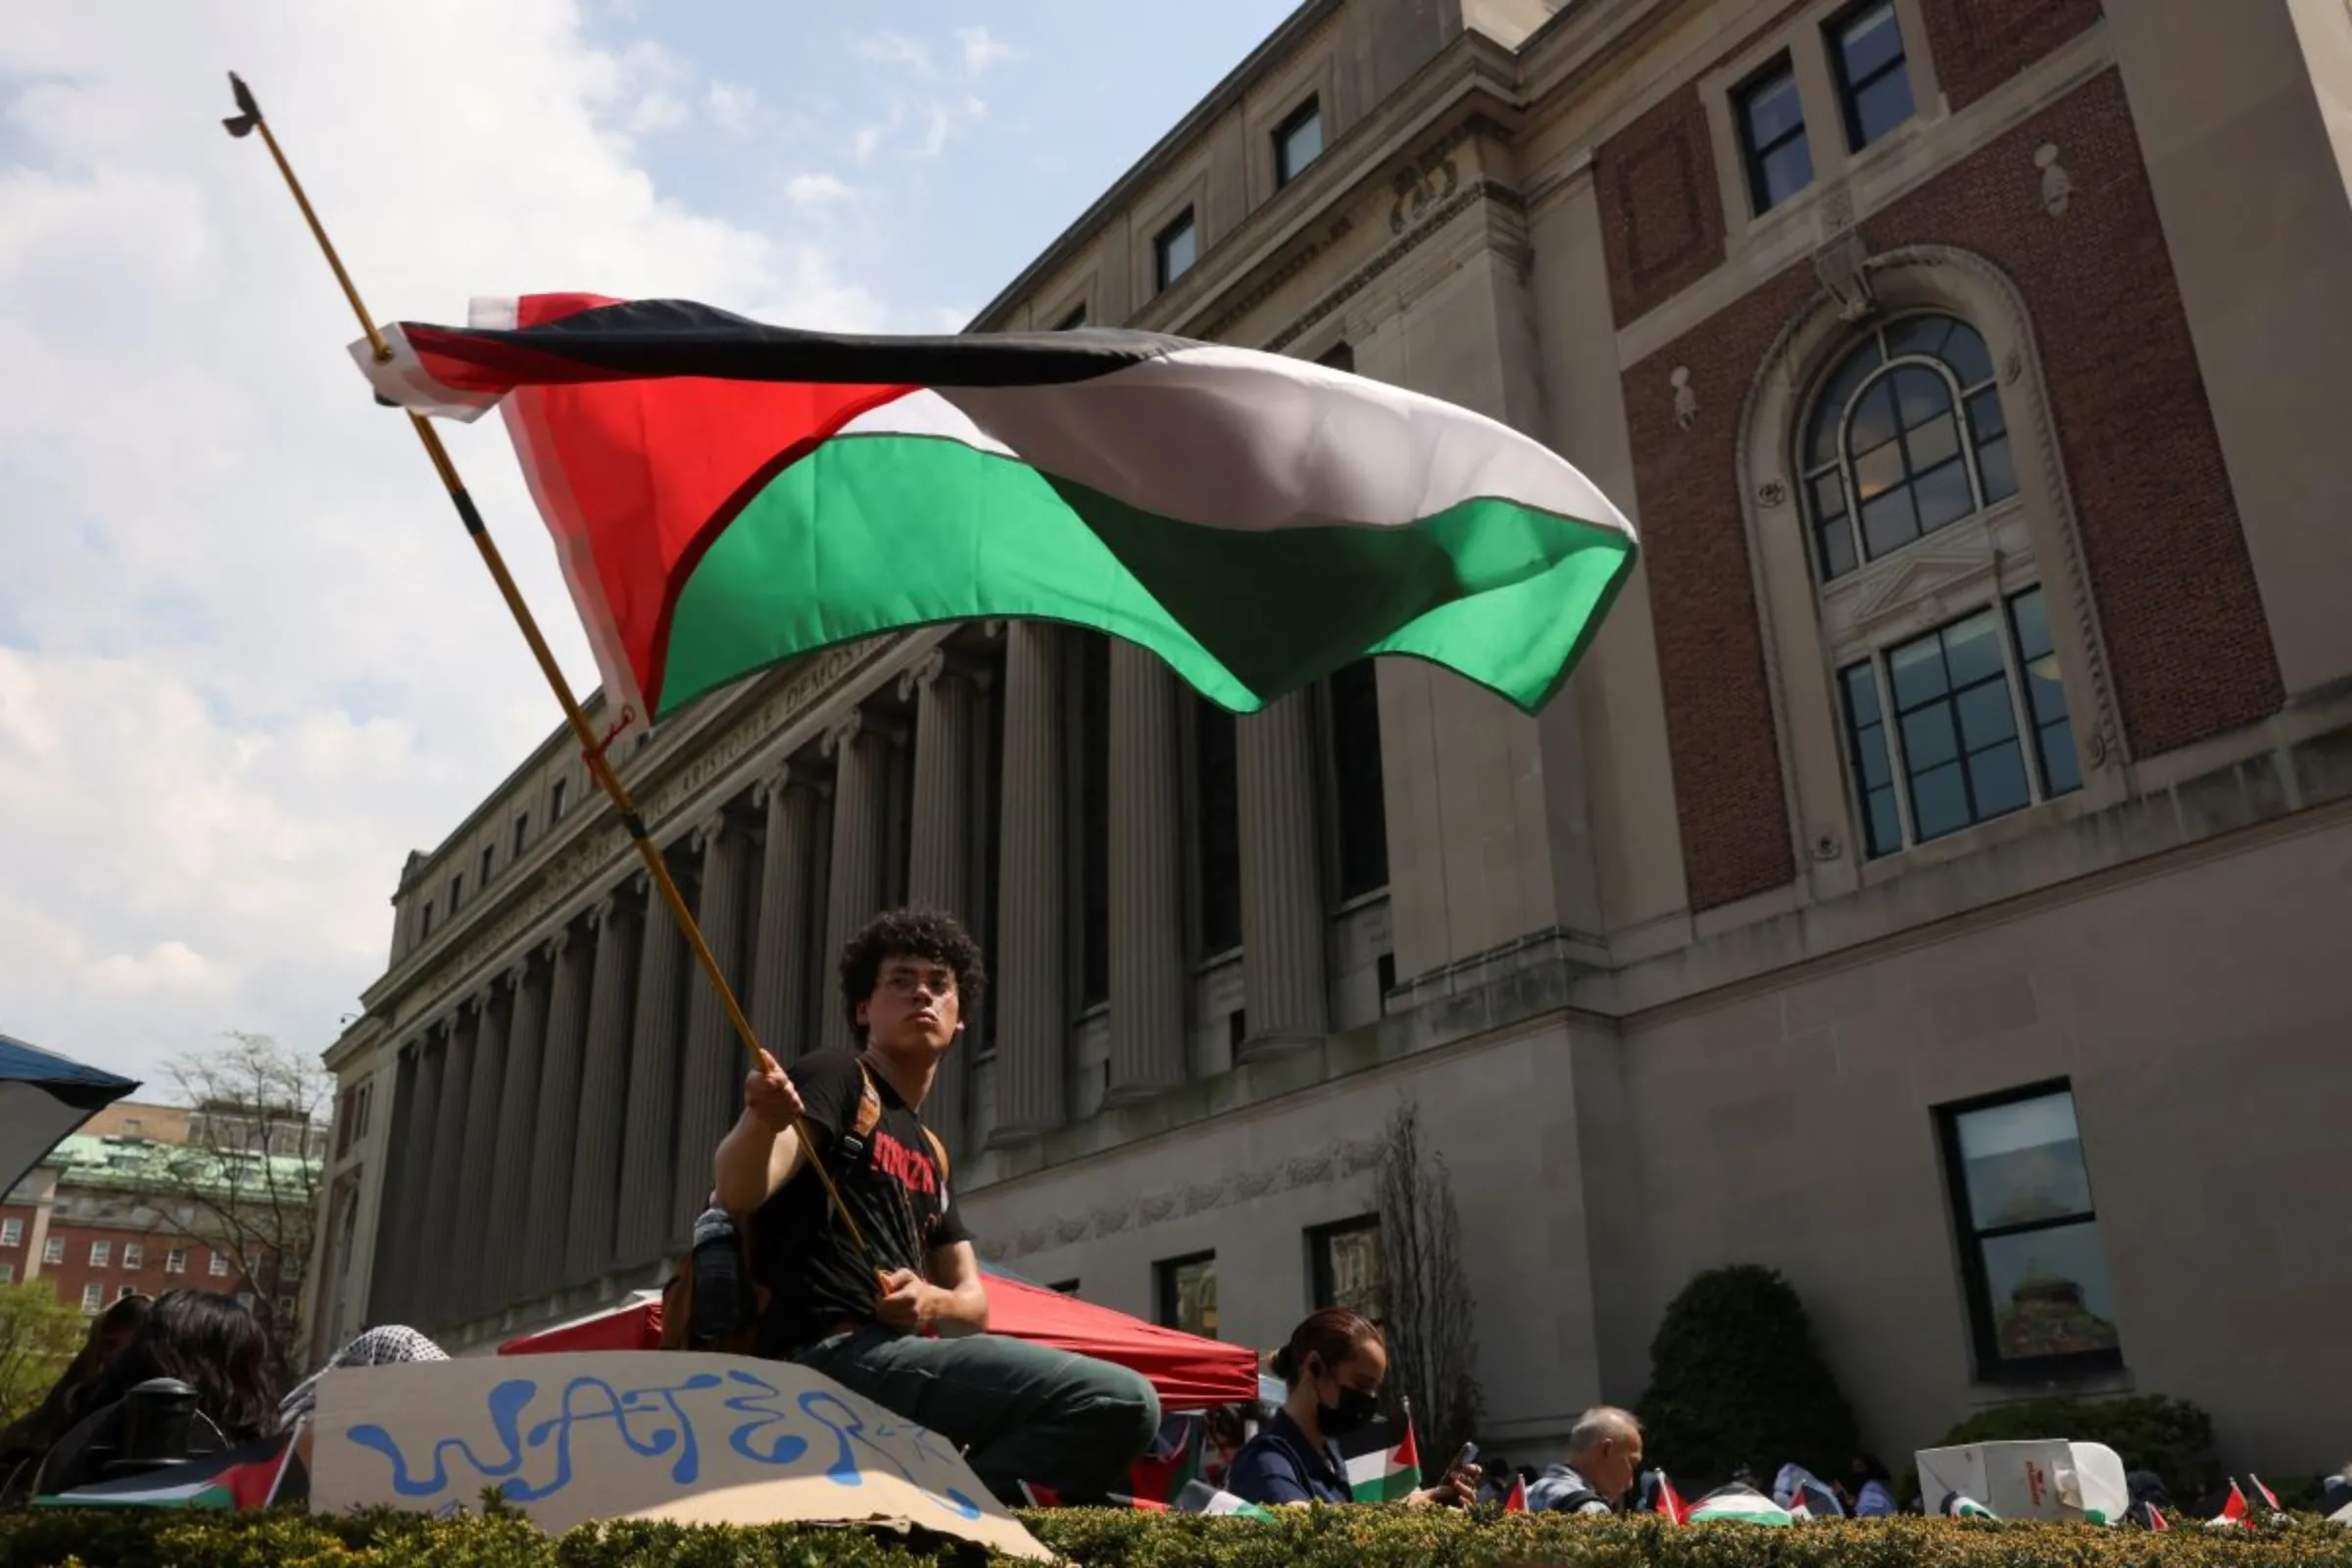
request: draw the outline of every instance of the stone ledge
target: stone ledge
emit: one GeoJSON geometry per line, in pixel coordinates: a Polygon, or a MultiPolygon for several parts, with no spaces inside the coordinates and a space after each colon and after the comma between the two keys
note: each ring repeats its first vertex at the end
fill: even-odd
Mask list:
{"type": "Polygon", "coordinates": [[[1596,938],[1557,928],[1532,934],[1406,981],[1392,996],[1389,1016],[1365,1026],[1129,1104],[980,1155],[970,1164],[966,1191],[977,1192],[1079,1162],[1394,1062],[1453,1048],[1548,1013],[1573,1012],[1611,1022],[1738,988],[1792,980],[1797,970],[1895,944],[1926,941],[1929,928],[2029,897],[2064,896],[2085,882],[2352,798],[2352,724],[2304,736],[1972,856],[1771,917],[1619,969],[1595,961],[1596,938]]]}

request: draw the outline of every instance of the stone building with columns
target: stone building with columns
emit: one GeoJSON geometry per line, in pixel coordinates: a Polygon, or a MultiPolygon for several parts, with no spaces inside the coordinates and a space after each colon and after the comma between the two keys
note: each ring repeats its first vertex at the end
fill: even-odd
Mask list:
{"type": "MultiPolygon", "coordinates": [[[[697,915],[779,1056],[845,1038],[829,959],[861,919],[903,898],[949,906],[982,934],[997,981],[932,1108],[989,1260],[1115,1306],[1262,1346],[1378,1265],[1370,1172],[1379,1123],[1409,1097],[1459,1200],[1493,1446],[1532,1457],[1592,1398],[1637,1398],[1662,1306],[1698,1268],[1752,1259],[1791,1279],[1875,1447],[1901,1452],[1985,1404],[2050,1391],[2165,1393],[2204,1403],[2232,1461],[2289,1470],[2341,1461],[2324,1388],[2346,1381],[2345,935],[2352,918],[2352,461],[2335,385],[2352,353],[2352,18],[2329,0],[1309,0],[998,297],[977,330],[1123,322],[1324,360],[1489,412],[1568,454],[1638,520],[1646,560],[1570,686],[1535,718],[1417,662],[1378,661],[1235,721],[1131,649],[1053,625],[969,625],[835,649],[741,684],[618,750],[697,915]]],[[[389,965],[327,1058],[364,1127],[336,1144],[314,1317],[321,1349],[370,1321],[410,1321],[468,1349],[658,1281],[702,1200],[744,1068],[727,1026],[561,732],[399,877],[389,965]]]]}

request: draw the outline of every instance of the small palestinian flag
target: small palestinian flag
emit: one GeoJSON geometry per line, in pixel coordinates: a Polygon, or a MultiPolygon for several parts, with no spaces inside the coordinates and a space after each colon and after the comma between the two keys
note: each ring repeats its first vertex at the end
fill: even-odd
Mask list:
{"type": "Polygon", "coordinates": [[[1526,1483],[1524,1477],[1517,1477],[1503,1504],[1503,1511],[1507,1513],[1524,1513],[1528,1511],[1526,1483]]]}
{"type": "Polygon", "coordinates": [[[1394,1447],[1378,1448],[1346,1459],[1346,1474],[1355,1502],[1391,1502],[1404,1500],[1423,1484],[1413,1429],[1408,1419],[1402,1441],[1394,1447]]]}
{"type": "Polygon", "coordinates": [[[418,413],[469,419],[499,403],[602,668],[608,712],[654,721],[749,673],[820,648],[906,628],[986,617],[1038,618],[1095,628],[1152,651],[1210,701],[1248,712],[1369,654],[1410,655],[1453,670],[1530,711],[1541,708],[1590,644],[1636,559],[1635,533],[1621,513],[1558,454],[1496,420],[1408,390],[1270,353],[1121,330],[853,338],[768,326],[700,304],[565,294],[475,303],[471,327],[392,326],[390,363],[354,351],[380,398],[418,413]]]}
{"type": "Polygon", "coordinates": [[[2257,1493],[2264,1500],[2271,1511],[2276,1512],[2283,1511],[2276,1494],[2263,1483],[2258,1476],[2250,1473],[2248,1479],[2257,1493]]]}
{"type": "Polygon", "coordinates": [[[1171,1511],[1171,1505],[1164,1500],[1115,1494],[1106,1494],[1107,1499],[1111,1504],[1143,1511],[1171,1511]]]}
{"type": "Polygon", "coordinates": [[[2158,1507],[2151,1503],[2147,1505],[2148,1524],[2147,1528],[2152,1531],[2169,1531],[2171,1526],[2158,1507]]]}
{"type": "Polygon", "coordinates": [[[186,1462],[33,1499],[40,1506],[146,1507],[255,1511],[308,1493],[298,1454],[299,1427],[281,1436],[186,1462]]]}
{"type": "Polygon", "coordinates": [[[2209,1527],[2234,1526],[2245,1524],[2250,1512],[2250,1506],[2236,1481],[2232,1479],[2230,1483],[2230,1494],[2220,1515],[2209,1522],[2209,1527]]]}
{"type": "Polygon", "coordinates": [[[1734,1485],[1711,1492],[1690,1506],[1686,1523],[1737,1522],[1774,1526],[1788,1526],[1792,1516],[1769,1496],[1749,1487],[1734,1485]]]}
{"type": "Polygon", "coordinates": [[[1195,1480],[1185,1486],[1175,1501],[1175,1511],[1208,1515],[1231,1516],[1269,1520],[1274,1516],[1268,1509],[1249,1502],[1204,1481],[1195,1480]]]}
{"type": "Polygon", "coordinates": [[[1955,1494],[1947,1499],[1943,1512],[1948,1516],[1998,1519],[1997,1515],[1987,1506],[1963,1494],[1955,1494]]]}
{"type": "Polygon", "coordinates": [[[1682,1525],[1690,1523],[1690,1505],[1681,1497],[1668,1477],[1661,1472],[1658,1476],[1658,1486],[1653,1509],[1671,1524],[1682,1525]]]}
{"type": "Polygon", "coordinates": [[[1165,1419],[1152,1450],[1131,1464],[1128,1479],[1135,1497],[1165,1502],[1173,1499],[1187,1484],[1200,1477],[1206,1460],[1205,1424],[1187,1413],[1165,1419]]]}
{"type": "Polygon", "coordinates": [[[1040,1509],[1061,1507],[1058,1491],[1024,1481],[1019,1483],[1019,1489],[1030,1507],[1040,1509]]]}

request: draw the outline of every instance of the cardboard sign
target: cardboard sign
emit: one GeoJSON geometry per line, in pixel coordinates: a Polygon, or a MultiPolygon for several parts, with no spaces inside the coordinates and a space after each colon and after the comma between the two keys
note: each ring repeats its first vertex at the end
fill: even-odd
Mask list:
{"type": "Polygon", "coordinates": [[[2129,1493],[2121,1457],[2103,1445],[2046,1441],[1989,1443],[1917,1451],[1916,1457],[1921,1494],[1933,1514],[1947,1494],[1958,1494],[1980,1502],[2003,1519],[2044,1519],[2117,1523],[2129,1505],[2129,1493]]]}
{"type": "Polygon", "coordinates": [[[1051,1555],[989,1494],[950,1443],[808,1369],[787,1363],[713,1354],[612,1351],[410,1363],[331,1371],[318,1382],[311,1506],[321,1512],[379,1504],[433,1513],[475,1508],[492,1485],[551,1535],[588,1521],[632,1518],[707,1523],[908,1524],[1042,1561],[1051,1555]]]}

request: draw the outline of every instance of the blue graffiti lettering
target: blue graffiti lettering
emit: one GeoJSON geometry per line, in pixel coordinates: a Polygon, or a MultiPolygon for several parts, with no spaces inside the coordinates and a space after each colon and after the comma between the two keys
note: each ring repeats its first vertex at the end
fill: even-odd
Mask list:
{"type": "Polygon", "coordinates": [[[808,1440],[788,1432],[774,1437],[762,1446],[754,1444],[758,1434],[790,1421],[792,1412],[773,1403],[785,1397],[784,1393],[763,1379],[736,1368],[729,1372],[730,1380],[757,1393],[740,1394],[723,1401],[726,1409],[755,1418],[738,1424],[729,1435],[729,1446],[739,1454],[758,1463],[783,1465],[798,1461],[808,1449],[808,1440]]]}
{"type": "Polygon", "coordinates": [[[828,1478],[843,1486],[862,1485],[861,1469],[851,1446],[853,1441],[895,1470],[907,1484],[966,1520],[980,1517],[980,1507],[962,1493],[950,1488],[944,1495],[923,1485],[904,1461],[881,1446],[877,1439],[918,1434],[918,1448],[927,1432],[916,1424],[899,1425],[886,1419],[869,1430],[862,1418],[837,1396],[824,1390],[810,1390],[799,1396],[800,1409],[835,1435],[837,1449],[834,1463],[828,1467],[828,1478]],[[817,1408],[821,1404],[839,1412],[841,1421],[831,1420],[817,1408]]]}
{"type": "Polygon", "coordinates": [[[485,1462],[464,1440],[448,1439],[433,1444],[430,1472],[421,1479],[413,1471],[404,1452],[382,1427],[369,1423],[354,1425],[348,1434],[352,1441],[385,1455],[393,1463],[393,1490],[402,1496],[431,1495],[448,1489],[447,1455],[453,1449],[464,1456],[465,1462],[484,1478],[499,1479],[514,1475],[520,1467],[523,1455],[516,1425],[521,1411],[538,1394],[537,1383],[519,1379],[499,1383],[488,1394],[486,1403],[493,1427],[505,1448],[505,1457],[485,1462]]]}
{"type": "Polygon", "coordinates": [[[679,1485],[691,1485],[699,1476],[699,1446],[691,1417],[679,1404],[677,1394],[718,1386],[720,1379],[713,1374],[698,1374],[680,1385],[619,1392],[602,1378],[574,1378],[564,1388],[558,1414],[531,1427],[526,1439],[535,1450],[554,1445],[556,1472],[543,1485],[514,1484],[507,1491],[515,1501],[531,1501],[564,1489],[572,1479],[571,1446],[574,1428],[593,1422],[610,1422],[625,1446],[640,1456],[655,1457],[676,1450],[670,1476],[679,1485]]]}
{"type": "Polygon", "coordinates": [[[937,1492],[915,1477],[907,1456],[933,1473],[953,1465],[955,1453],[924,1427],[883,1415],[870,1422],[829,1390],[807,1390],[794,1396],[761,1376],[734,1368],[724,1376],[700,1372],[677,1384],[621,1390],[603,1378],[580,1376],[565,1383],[553,1413],[524,1429],[522,1417],[539,1394],[539,1384],[525,1378],[501,1382],[486,1396],[487,1413],[501,1447],[485,1458],[460,1438],[433,1442],[426,1466],[415,1464],[387,1430],[369,1422],[349,1430],[350,1441],[388,1459],[396,1495],[420,1498],[470,1488],[476,1479],[499,1482],[510,1500],[526,1503],[562,1492],[574,1481],[573,1437],[595,1424],[608,1424],[631,1452],[648,1459],[668,1458],[672,1483],[691,1488],[700,1478],[701,1434],[681,1396],[731,1387],[722,1406],[739,1418],[726,1437],[732,1451],[760,1465],[782,1467],[799,1463],[811,1451],[811,1440],[791,1429],[804,1417],[834,1436],[834,1450],[824,1473],[838,1486],[857,1487],[864,1483],[858,1448],[948,1510],[967,1520],[982,1517],[981,1505],[953,1487],[937,1492]],[[542,1482],[521,1477],[526,1453],[550,1455],[554,1467],[542,1482]],[[451,1476],[453,1457],[473,1476],[451,1476]]]}

